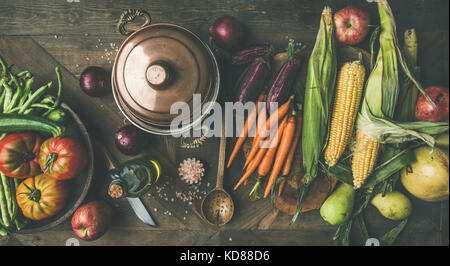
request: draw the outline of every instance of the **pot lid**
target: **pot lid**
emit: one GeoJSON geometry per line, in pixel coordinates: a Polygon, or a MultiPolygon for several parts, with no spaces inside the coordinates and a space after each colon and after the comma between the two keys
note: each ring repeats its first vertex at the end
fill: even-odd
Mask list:
{"type": "Polygon", "coordinates": [[[176,102],[184,102],[190,105],[191,117],[199,115],[193,113],[192,102],[194,93],[201,94],[201,103],[215,101],[218,93],[218,71],[217,64],[210,50],[195,34],[180,26],[172,24],[153,24],[142,28],[130,35],[121,46],[115,59],[113,70],[113,87],[115,95],[119,98],[119,107],[130,116],[144,123],[159,127],[168,127],[173,118],[178,114],[170,114],[171,105],[176,102]]]}

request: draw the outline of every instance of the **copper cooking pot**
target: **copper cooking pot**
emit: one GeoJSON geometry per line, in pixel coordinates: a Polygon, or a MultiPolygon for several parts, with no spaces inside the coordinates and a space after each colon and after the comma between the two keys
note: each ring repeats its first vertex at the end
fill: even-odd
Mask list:
{"type": "Polygon", "coordinates": [[[189,130],[200,122],[211,109],[218,96],[220,80],[218,64],[210,48],[192,32],[178,25],[163,23],[147,25],[139,29],[130,35],[122,44],[115,58],[112,73],[112,84],[114,98],[120,110],[129,121],[141,129],[151,133],[162,135],[180,134],[189,130]],[[190,123],[185,126],[181,126],[175,129],[170,128],[171,122],[178,114],[170,114],[171,105],[177,102],[183,102],[188,104],[190,108],[190,123]],[[202,108],[193,108],[193,94],[200,94],[202,108]],[[203,111],[194,111],[198,109],[203,111]]]}

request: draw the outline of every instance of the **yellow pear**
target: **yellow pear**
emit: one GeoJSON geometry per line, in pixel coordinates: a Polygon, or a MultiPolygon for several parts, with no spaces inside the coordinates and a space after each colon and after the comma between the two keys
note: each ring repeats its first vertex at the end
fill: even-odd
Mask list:
{"type": "Polygon", "coordinates": [[[371,204],[376,207],[381,214],[385,217],[392,220],[400,220],[404,219],[410,215],[412,211],[412,205],[410,200],[403,194],[397,191],[387,192],[383,198],[382,193],[377,194],[372,200],[371,204]]]}

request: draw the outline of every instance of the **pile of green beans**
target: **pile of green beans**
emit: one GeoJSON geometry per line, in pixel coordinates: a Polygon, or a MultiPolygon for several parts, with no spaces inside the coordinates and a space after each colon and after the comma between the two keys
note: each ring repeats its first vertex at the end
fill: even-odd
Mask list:
{"type": "Polygon", "coordinates": [[[1,180],[0,185],[0,210],[1,214],[0,225],[0,236],[7,236],[9,232],[14,231],[18,231],[22,229],[25,225],[27,221],[25,219],[21,214],[15,197],[15,193],[19,184],[19,179],[14,178],[10,178],[1,172],[0,173],[1,180]]]}
{"type": "MultiPolygon", "coordinates": [[[[0,55],[0,113],[7,114],[24,114],[22,115],[32,114],[44,117],[51,120],[60,118],[56,114],[61,114],[62,110],[59,107],[61,98],[62,84],[61,75],[58,67],[55,68],[58,82],[58,89],[56,97],[43,95],[52,87],[53,82],[49,82],[34,90],[33,89],[35,78],[30,71],[25,70],[15,74],[11,71],[12,66],[8,66],[4,59],[0,55]]],[[[21,230],[28,221],[22,216],[16,200],[15,193],[20,182],[18,179],[8,177],[0,171],[0,236],[7,236],[12,232],[21,230]]],[[[4,132],[0,132],[0,140],[8,134],[4,132]]]]}

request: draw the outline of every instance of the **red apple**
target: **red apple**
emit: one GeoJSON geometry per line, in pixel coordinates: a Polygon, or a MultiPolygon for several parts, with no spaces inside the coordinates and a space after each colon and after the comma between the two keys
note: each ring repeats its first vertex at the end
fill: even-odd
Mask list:
{"type": "Polygon", "coordinates": [[[78,238],[87,241],[92,241],[97,239],[104,235],[108,229],[112,221],[112,210],[109,205],[102,201],[94,201],[81,206],[77,209],[72,218],[71,222],[73,231],[74,231],[78,238]]]}
{"type": "Polygon", "coordinates": [[[418,98],[416,106],[415,115],[416,120],[422,121],[441,122],[449,122],[449,94],[448,89],[436,86],[432,86],[425,89],[425,91],[433,101],[437,107],[435,109],[422,94],[418,98]]]}
{"type": "Polygon", "coordinates": [[[354,45],[360,43],[366,36],[368,32],[370,21],[370,17],[367,12],[357,8],[350,6],[348,6],[334,14],[334,21],[336,29],[336,36],[339,42],[349,45],[354,45]]]}

